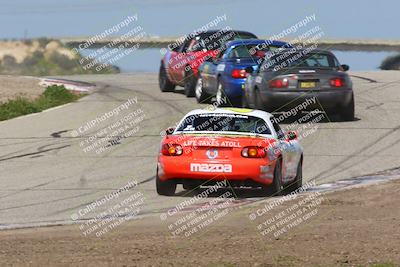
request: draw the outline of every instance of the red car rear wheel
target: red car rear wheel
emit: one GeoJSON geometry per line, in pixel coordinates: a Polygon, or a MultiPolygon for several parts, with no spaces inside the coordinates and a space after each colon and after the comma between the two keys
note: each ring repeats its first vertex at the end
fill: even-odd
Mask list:
{"type": "Polygon", "coordinates": [[[171,196],[175,195],[176,187],[177,186],[175,182],[170,180],[162,181],[160,179],[157,173],[156,178],[156,189],[158,194],[161,195],[167,196],[171,196]]]}

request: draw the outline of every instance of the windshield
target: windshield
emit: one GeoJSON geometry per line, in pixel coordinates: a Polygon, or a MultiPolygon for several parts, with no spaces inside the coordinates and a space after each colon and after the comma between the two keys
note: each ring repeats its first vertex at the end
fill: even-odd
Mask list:
{"type": "Polygon", "coordinates": [[[208,50],[225,49],[224,43],[225,44],[230,41],[240,39],[251,39],[256,38],[256,36],[249,33],[238,32],[227,30],[222,29],[220,31],[205,35],[201,37],[196,37],[199,41],[201,47],[208,50]]]}
{"type": "Polygon", "coordinates": [[[273,51],[277,50],[280,46],[261,46],[257,44],[254,44],[250,45],[240,45],[232,49],[229,53],[228,58],[262,58],[264,57],[266,52],[269,51],[273,51]]]}
{"type": "Polygon", "coordinates": [[[197,114],[195,115],[191,115],[185,118],[181,124],[177,127],[177,132],[188,132],[192,133],[199,132],[221,132],[238,133],[242,133],[265,134],[270,135],[271,131],[266,123],[263,119],[257,117],[237,114],[197,114]]]}
{"type": "Polygon", "coordinates": [[[286,68],[338,68],[338,63],[336,59],[333,55],[325,53],[320,53],[314,52],[308,53],[304,50],[302,51],[294,51],[296,52],[287,51],[276,54],[269,58],[268,59],[268,54],[263,64],[262,69],[274,69],[274,70],[286,68]]]}

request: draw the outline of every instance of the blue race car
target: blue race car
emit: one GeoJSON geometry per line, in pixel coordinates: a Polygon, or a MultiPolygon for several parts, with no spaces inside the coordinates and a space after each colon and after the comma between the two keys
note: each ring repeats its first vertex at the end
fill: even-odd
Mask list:
{"type": "Polygon", "coordinates": [[[242,107],[242,88],[245,82],[247,76],[246,67],[252,67],[256,69],[263,59],[266,52],[276,50],[282,48],[291,48],[291,45],[285,42],[268,40],[252,39],[246,40],[235,40],[226,44],[225,49],[221,50],[215,58],[208,58],[199,68],[199,77],[196,85],[195,92],[196,99],[200,103],[209,102],[215,95],[215,100],[218,105],[235,106],[242,107]]]}

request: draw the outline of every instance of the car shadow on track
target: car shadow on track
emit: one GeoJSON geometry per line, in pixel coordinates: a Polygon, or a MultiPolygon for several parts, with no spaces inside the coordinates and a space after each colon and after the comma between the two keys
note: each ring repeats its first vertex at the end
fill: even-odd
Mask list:
{"type": "Polygon", "coordinates": [[[219,188],[215,191],[208,193],[207,192],[208,187],[202,187],[192,190],[179,190],[174,196],[187,197],[194,197],[200,195],[205,195],[209,198],[216,198],[221,196],[228,192],[232,192],[230,196],[236,199],[260,198],[271,197],[275,196],[270,192],[266,192],[259,188],[219,188]]]}

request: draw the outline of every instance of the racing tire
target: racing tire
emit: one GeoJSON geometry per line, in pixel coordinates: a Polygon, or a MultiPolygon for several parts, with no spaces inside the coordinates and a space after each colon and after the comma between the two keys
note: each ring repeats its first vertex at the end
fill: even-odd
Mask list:
{"type": "Polygon", "coordinates": [[[191,68],[190,70],[186,71],[184,79],[184,92],[187,97],[194,97],[195,95],[195,88],[197,83],[197,79],[194,74],[191,68]]]}
{"type": "Polygon", "coordinates": [[[345,107],[343,109],[340,113],[340,119],[344,121],[353,121],[354,119],[354,97],[353,94],[350,103],[345,107]]]}
{"type": "Polygon", "coordinates": [[[198,103],[207,103],[210,97],[210,95],[205,92],[203,88],[203,84],[202,83],[203,81],[201,76],[198,77],[195,90],[195,96],[198,103]]]}
{"type": "Polygon", "coordinates": [[[264,105],[262,103],[261,97],[260,93],[258,89],[255,89],[254,96],[255,96],[254,103],[255,109],[262,110],[264,110],[264,105]]]}
{"type": "Polygon", "coordinates": [[[241,108],[242,106],[242,97],[237,97],[235,98],[229,98],[229,101],[228,101],[232,107],[236,107],[241,108]]]}
{"type": "Polygon", "coordinates": [[[242,108],[249,108],[248,100],[246,95],[243,93],[242,100],[242,108]]]}
{"type": "Polygon", "coordinates": [[[169,79],[166,72],[165,68],[163,64],[160,65],[159,74],[159,86],[161,91],[164,92],[173,92],[175,88],[175,86],[169,79]]]}
{"type": "Polygon", "coordinates": [[[156,176],[156,188],[157,192],[159,195],[168,196],[174,196],[175,194],[176,189],[177,185],[176,182],[170,180],[162,181],[159,178],[158,173],[156,176]]]}
{"type": "Polygon", "coordinates": [[[302,179],[303,181],[302,172],[302,161],[301,159],[298,165],[295,179],[290,185],[288,188],[288,193],[292,192],[302,187],[302,179]]]}
{"type": "Polygon", "coordinates": [[[273,182],[270,187],[272,195],[275,196],[280,196],[284,194],[284,188],[282,184],[282,175],[281,160],[279,159],[278,158],[275,166],[273,182]]]}
{"type": "Polygon", "coordinates": [[[302,160],[299,161],[301,162],[299,162],[297,171],[296,176],[295,185],[294,183],[295,187],[295,191],[296,190],[302,187],[303,178],[302,173],[302,160]]]}
{"type": "Polygon", "coordinates": [[[216,101],[215,101],[218,107],[221,107],[230,106],[229,104],[229,100],[226,95],[222,84],[220,81],[218,81],[217,86],[216,101]]]}

